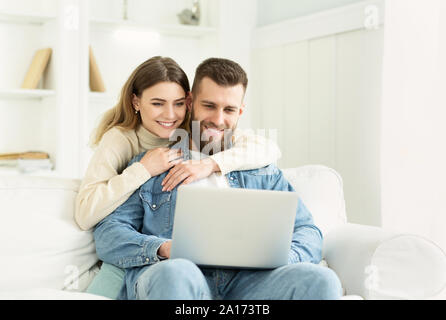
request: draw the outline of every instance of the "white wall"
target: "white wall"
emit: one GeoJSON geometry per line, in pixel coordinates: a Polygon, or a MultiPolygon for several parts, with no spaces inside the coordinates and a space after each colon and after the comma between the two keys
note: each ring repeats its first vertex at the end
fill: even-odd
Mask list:
{"type": "Polygon", "coordinates": [[[445,81],[446,65],[446,3],[441,0],[395,0],[386,3],[386,21],[384,67],[383,101],[381,118],[382,130],[381,166],[382,170],[382,208],[383,226],[423,235],[433,240],[446,250],[446,237],[444,231],[446,224],[446,166],[445,127],[446,113],[445,81]]]}

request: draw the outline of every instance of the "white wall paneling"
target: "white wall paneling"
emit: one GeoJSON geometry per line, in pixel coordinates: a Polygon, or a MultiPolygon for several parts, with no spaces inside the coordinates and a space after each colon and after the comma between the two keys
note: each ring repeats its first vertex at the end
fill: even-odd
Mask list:
{"type": "Polygon", "coordinates": [[[290,167],[295,166],[295,163],[311,163],[310,156],[310,141],[309,137],[310,129],[310,67],[309,62],[310,47],[309,42],[306,41],[293,44],[284,45],[283,61],[285,64],[283,78],[283,89],[285,93],[284,116],[285,121],[283,129],[285,138],[283,142],[283,146],[287,146],[284,150],[281,165],[284,167],[290,167]]]}
{"type": "Polygon", "coordinates": [[[381,102],[383,29],[370,31],[356,31],[342,34],[337,37],[337,50],[336,97],[335,135],[336,147],[335,167],[343,177],[347,203],[352,221],[375,225],[381,225],[380,208],[380,145],[381,141],[380,126],[381,102]]]}
{"type": "MultiPolygon", "coordinates": [[[[357,5],[351,5],[293,21],[304,33],[294,33],[296,37],[275,37],[276,33],[267,33],[269,26],[257,29],[253,54],[253,74],[252,83],[255,90],[254,103],[257,114],[254,118],[254,128],[277,128],[278,142],[282,150],[283,157],[279,162],[279,167],[292,167],[309,164],[322,164],[335,169],[343,176],[347,209],[350,222],[380,225],[379,172],[380,112],[383,28],[378,24],[376,28],[368,29],[364,27],[364,7],[375,4],[381,7],[382,1],[367,1],[357,5]],[[338,27],[330,31],[333,21],[338,21],[338,27]],[[342,11],[348,21],[341,23],[342,11]]],[[[288,22],[274,26],[274,30],[284,30],[290,26],[288,22]]]]}
{"type": "Polygon", "coordinates": [[[309,66],[309,120],[310,124],[309,131],[309,161],[323,163],[330,167],[335,167],[335,132],[336,84],[335,80],[336,72],[336,37],[326,37],[309,41],[309,66]]]}

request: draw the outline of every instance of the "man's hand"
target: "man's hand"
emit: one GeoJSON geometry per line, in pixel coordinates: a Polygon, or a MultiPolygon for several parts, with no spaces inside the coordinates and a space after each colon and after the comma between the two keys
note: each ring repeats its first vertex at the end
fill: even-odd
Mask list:
{"type": "Polygon", "coordinates": [[[220,170],[216,162],[210,158],[199,160],[188,160],[176,165],[172,168],[168,174],[164,179],[162,183],[163,191],[170,191],[176,187],[179,183],[183,181],[182,185],[184,185],[200,179],[206,178],[214,172],[218,172],[220,170]]]}
{"type": "Polygon", "coordinates": [[[157,254],[162,257],[164,257],[168,259],[170,258],[171,242],[171,240],[169,240],[161,244],[160,248],[158,250],[157,254]]]}

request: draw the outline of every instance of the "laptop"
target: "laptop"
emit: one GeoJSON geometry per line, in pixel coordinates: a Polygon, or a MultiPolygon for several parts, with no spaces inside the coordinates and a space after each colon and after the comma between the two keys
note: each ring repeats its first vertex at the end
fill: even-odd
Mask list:
{"type": "Polygon", "coordinates": [[[276,268],[287,264],[292,237],[298,201],[297,193],[293,192],[229,188],[216,188],[184,185],[178,188],[172,236],[171,258],[185,258],[202,267],[265,269],[276,268]]]}

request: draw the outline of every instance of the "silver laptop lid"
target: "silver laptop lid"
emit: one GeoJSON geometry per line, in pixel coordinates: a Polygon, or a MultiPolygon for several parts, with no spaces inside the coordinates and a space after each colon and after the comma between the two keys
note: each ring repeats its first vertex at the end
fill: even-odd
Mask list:
{"type": "Polygon", "coordinates": [[[181,186],[178,190],[172,238],[171,258],[184,258],[190,260],[198,265],[207,266],[245,268],[274,268],[287,264],[298,201],[297,193],[292,192],[229,188],[215,188],[191,186],[181,186]]]}

